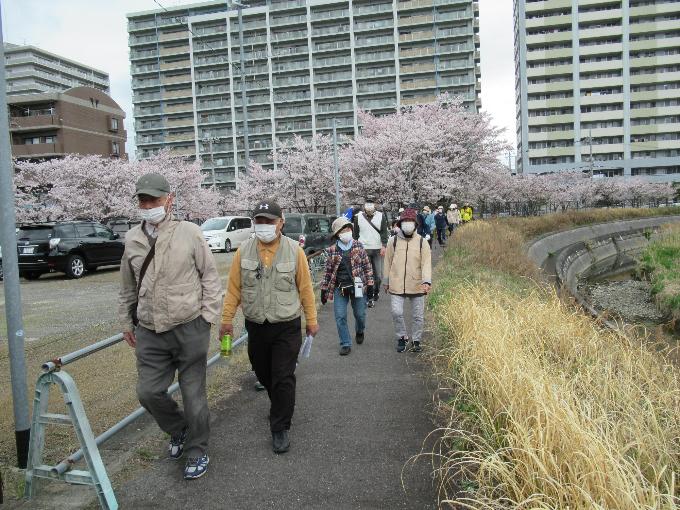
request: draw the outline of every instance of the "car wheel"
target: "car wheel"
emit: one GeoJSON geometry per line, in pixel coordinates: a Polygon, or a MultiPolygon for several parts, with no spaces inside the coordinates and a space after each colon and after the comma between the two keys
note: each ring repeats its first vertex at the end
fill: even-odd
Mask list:
{"type": "Polygon", "coordinates": [[[29,271],[22,273],[22,275],[26,280],[37,280],[42,274],[41,272],[37,271],[29,271]]]}
{"type": "Polygon", "coordinates": [[[65,272],[68,277],[75,279],[80,278],[83,276],[85,269],[85,262],[83,258],[79,255],[71,255],[67,260],[65,272]]]}
{"type": "Polygon", "coordinates": [[[224,251],[225,253],[229,253],[230,252],[232,248],[231,241],[228,239],[226,239],[224,245],[224,251]]]}

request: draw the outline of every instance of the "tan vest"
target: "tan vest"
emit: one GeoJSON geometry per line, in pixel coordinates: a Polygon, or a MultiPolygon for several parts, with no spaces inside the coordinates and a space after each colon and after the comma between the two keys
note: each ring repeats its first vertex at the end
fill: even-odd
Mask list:
{"type": "Polygon", "coordinates": [[[260,324],[266,321],[270,323],[279,323],[288,321],[298,318],[301,314],[301,303],[296,281],[296,273],[298,250],[298,243],[284,236],[280,236],[280,244],[270,268],[265,268],[261,263],[257,249],[257,239],[250,239],[242,244],[240,249],[241,261],[241,304],[244,316],[247,320],[260,324]]]}

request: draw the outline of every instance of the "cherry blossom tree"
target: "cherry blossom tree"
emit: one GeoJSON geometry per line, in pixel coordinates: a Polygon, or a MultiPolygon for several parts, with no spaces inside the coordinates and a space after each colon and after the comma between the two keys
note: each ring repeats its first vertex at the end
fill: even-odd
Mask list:
{"type": "Polygon", "coordinates": [[[363,111],[359,112],[359,119],[363,128],[353,141],[342,151],[343,185],[350,197],[360,199],[367,195],[374,195],[382,201],[435,201],[448,197],[470,194],[476,190],[475,180],[479,173],[499,168],[498,156],[509,147],[500,139],[501,130],[494,128],[488,115],[470,112],[464,109],[461,102],[445,95],[439,97],[434,103],[404,108],[394,114],[378,117],[363,111]]]}
{"type": "Polygon", "coordinates": [[[203,177],[199,163],[172,156],[165,150],[150,159],[132,162],[95,156],[70,155],[64,158],[40,162],[17,162],[18,171],[15,177],[17,217],[19,221],[50,221],[81,218],[101,220],[117,216],[132,217],[136,215],[137,204],[133,198],[136,180],[145,173],[154,172],[164,175],[170,183],[171,189],[177,194],[176,209],[183,218],[203,218],[216,214],[221,196],[214,190],[202,187],[203,177]]]}

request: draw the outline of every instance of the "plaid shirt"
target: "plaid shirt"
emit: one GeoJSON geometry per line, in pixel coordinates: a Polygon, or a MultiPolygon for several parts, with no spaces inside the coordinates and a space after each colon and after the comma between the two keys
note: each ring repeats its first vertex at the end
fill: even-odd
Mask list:
{"type": "MultiPolygon", "coordinates": [[[[350,251],[350,261],[352,277],[360,277],[365,287],[374,286],[374,277],[371,263],[367,253],[360,242],[355,240],[350,251]]],[[[341,250],[336,243],[326,250],[327,258],[324,277],[321,284],[321,290],[332,296],[336,287],[337,283],[336,279],[339,266],[342,261],[342,257],[341,250]]]]}

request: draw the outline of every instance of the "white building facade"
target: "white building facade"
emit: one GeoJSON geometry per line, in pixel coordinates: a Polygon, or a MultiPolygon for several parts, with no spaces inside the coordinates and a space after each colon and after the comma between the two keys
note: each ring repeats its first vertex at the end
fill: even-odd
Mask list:
{"type": "Polygon", "coordinates": [[[253,0],[241,11],[246,98],[244,115],[238,11],[220,2],[206,2],[169,9],[128,14],[128,23],[137,150],[141,159],[169,147],[174,153],[201,158],[208,185],[212,183],[212,171],[217,186],[233,189],[245,170],[244,116],[247,121],[249,158],[269,168],[276,164],[270,160],[270,151],[295,134],[305,137],[331,133],[334,120],[339,133],[352,135],[359,130],[357,111],[362,108],[378,114],[394,112],[398,106],[430,102],[443,93],[461,97],[472,112],[480,108],[478,6],[471,0],[253,0]]]}
{"type": "Polygon", "coordinates": [[[517,170],[524,173],[541,173],[580,169],[607,176],[642,176],[655,181],[680,181],[680,0],[515,0],[515,45],[517,128],[517,170]]]}

